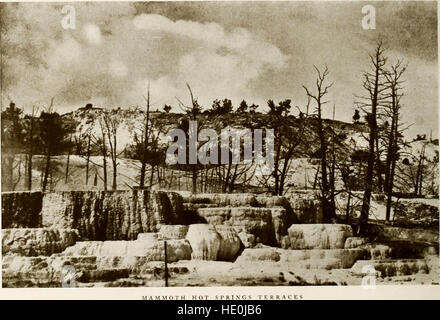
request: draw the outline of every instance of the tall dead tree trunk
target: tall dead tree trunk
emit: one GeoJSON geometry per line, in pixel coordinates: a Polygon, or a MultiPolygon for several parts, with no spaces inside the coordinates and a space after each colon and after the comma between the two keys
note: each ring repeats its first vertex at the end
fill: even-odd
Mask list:
{"type": "Polygon", "coordinates": [[[395,170],[398,157],[399,120],[400,112],[400,99],[403,95],[400,91],[404,88],[400,85],[404,82],[400,78],[406,69],[406,65],[402,67],[402,61],[398,60],[396,65],[392,67],[390,72],[386,73],[387,82],[390,92],[391,103],[389,107],[389,117],[391,117],[391,126],[388,138],[388,146],[386,162],[385,183],[385,190],[387,195],[386,208],[386,221],[390,221],[391,215],[392,195],[394,183],[395,170]]]}
{"type": "Polygon", "coordinates": [[[104,191],[107,191],[107,168],[106,149],[105,145],[103,145],[103,183],[104,191]]]}
{"type": "Polygon", "coordinates": [[[35,107],[33,107],[31,117],[29,118],[29,122],[28,143],[28,149],[27,168],[26,183],[28,191],[32,190],[32,176],[33,162],[33,158],[34,146],[33,148],[34,140],[33,138],[34,134],[34,125],[35,107]]]}
{"type": "Polygon", "coordinates": [[[113,152],[112,160],[113,168],[113,178],[112,189],[115,190],[117,189],[117,153],[116,155],[117,142],[116,131],[113,136],[114,147],[113,152]]]}
{"type": "Polygon", "coordinates": [[[150,85],[148,82],[148,88],[146,101],[147,103],[147,111],[145,124],[144,129],[144,130],[143,153],[142,158],[139,187],[143,189],[145,182],[145,174],[147,161],[148,149],[148,135],[150,108],[150,85]]]}
{"type": "Polygon", "coordinates": [[[42,192],[45,192],[47,187],[50,170],[50,165],[51,153],[49,148],[47,151],[46,158],[46,160],[44,170],[43,180],[42,187],[42,192]]]}
{"type": "MultiPolygon", "coordinates": [[[[188,120],[193,121],[197,121],[197,117],[201,110],[201,108],[198,104],[197,100],[194,97],[193,93],[189,84],[187,82],[187,88],[189,92],[191,100],[191,107],[187,107],[179,100],[180,105],[184,108],[185,111],[188,116],[188,120]]],[[[189,164],[190,168],[186,170],[191,172],[192,187],[191,188],[193,194],[197,194],[197,182],[199,166],[196,159],[196,164],[189,164]]],[[[190,150],[189,145],[189,137],[191,134],[191,129],[188,125],[187,140],[187,150],[190,150]]],[[[188,158],[190,157],[189,152],[187,152],[187,163],[189,163],[188,158]]],[[[197,152],[199,146],[197,144],[195,152],[197,152]]],[[[199,128],[195,128],[197,133],[199,128]]],[[[197,153],[195,156],[197,160],[197,153]]]]}
{"type": "Polygon", "coordinates": [[[87,146],[86,163],[86,179],[85,184],[88,185],[89,175],[90,158],[91,148],[91,132],[89,132],[87,142],[87,146]]]}
{"type": "Polygon", "coordinates": [[[380,192],[384,191],[383,190],[383,185],[382,168],[382,164],[380,155],[379,136],[376,132],[376,139],[375,143],[376,153],[376,161],[377,181],[377,190],[380,192]]]}
{"type": "Polygon", "coordinates": [[[112,190],[117,190],[117,136],[118,120],[116,119],[116,115],[105,114],[103,118],[106,128],[107,137],[109,144],[109,148],[113,171],[112,172],[112,190]]]}
{"type": "Polygon", "coordinates": [[[105,129],[103,121],[103,117],[99,118],[99,122],[101,131],[101,141],[99,141],[101,152],[103,159],[103,185],[104,191],[107,191],[107,155],[106,138],[105,129]]]}
{"type": "Polygon", "coordinates": [[[68,181],[69,171],[70,162],[71,146],[70,144],[72,139],[70,135],[70,139],[68,147],[67,159],[66,163],[65,178],[65,183],[67,186],[68,181]]]}
{"type": "Polygon", "coordinates": [[[154,176],[155,166],[153,165],[151,165],[151,171],[149,184],[149,188],[151,189],[153,185],[154,180],[154,176]]]}
{"type": "MultiPolygon", "coordinates": [[[[330,171],[330,204],[334,211],[334,217],[336,217],[336,205],[335,201],[336,187],[335,179],[336,171],[336,163],[335,142],[335,135],[334,128],[330,128],[332,129],[332,139],[331,137],[332,146],[331,155],[332,155],[330,171]]],[[[334,122],[335,119],[335,110],[336,108],[334,103],[333,105],[333,113],[332,118],[334,122]]]]}
{"type": "Polygon", "coordinates": [[[370,129],[368,143],[369,141],[367,164],[367,169],[361,212],[359,230],[359,234],[365,235],[367,231],[368,221],[373,183],[374,166],[376,158],[375,155],[375,144],[377,133],[377,110],[381,99],[379,96],[383,90],[381,80],[383,74],[383,70],[386,60],[383,56],[384,51],[382,42],[379,42],[376,48],[374,55],[370,56],[372,67],[372,73],[368,72],[364,73],[364,87],[368,92],[367,99],[370,101],[363,106],[366,107],[370,107],[371,111],[367,113],[367,121],[370,129]]]}
{"type": "MultiPolygon", "coordinates": [[[[191,89],[188,83],[187,86],[191,97],[192,109],[191,116],[191,120],[195,121],[197,120],[197,116],[198,110],[197,111],[198,106],[195,100],[191,89]]],[[[195,194],[197,193],[197,186],[198,168],[196,163],[192,167],[192,193],[195,194]]]]}
{"type": "Polygon", "coordinates": [[[27,188],[30,192],[32,189],[32,176],[33,160],[33,156],[31,152],[28,155],[27,161],[26,166],[27,164],[27,177],[26,175],[27,183],[26,181],[27,188]]]}
{"type": "Polygon", "coordinates": [[[425,157],[425,143],[422,147],[421,153],[418,160],[417,172],[416,177],[416,181],[414,193],[416,196],[421,195],[422,195],[423,172],[424,161],[425,157]]]}
{"type": "Polygon", "coordinates": [[[315,65],[318,76],[316,82],[317,94],[312,94],[304,85],[303,87],[309,97],[317,103],[317,130],[320,143],[320,153],[321,161],[320,165],[321,173],[321,189],[322,223],[331,222],[336,216],[335,209],[333,205],[334,201],[331,198],[332,196],[329,184],[327,168],[328,164],[327,157],[327,142],[323,124],[322,111],[323,106],[329,102],[327,101],[323,101],[324,96],[326,95],[333,84],[325,86],[324,83],[329,73],[327,65],[322,73],[315,65]]]}

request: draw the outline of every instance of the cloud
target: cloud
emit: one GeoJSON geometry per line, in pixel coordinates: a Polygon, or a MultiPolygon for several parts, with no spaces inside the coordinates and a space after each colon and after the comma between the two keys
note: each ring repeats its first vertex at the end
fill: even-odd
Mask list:
{"type": "Polygon", "coordinates": [[[83,29],[84,36],[87,42],[91,45],[100,45],[102,42],[102,37],[100,29],[97,25],[93,24],[86,24],[83,29]]]}
{"type": "Polygon", "coordinates": [[[241,49],[247,47],[252,41],[251,36],[244,28],[237,28],[226,34],[222,26],[216,23],[201,23],[190,21],[179,20],[174,22],[166,17],[156,14],[142,14],[135,17],[133,21],[136,28],[151,31],[165,32],[189,38],[211,44],[211,45],[222,46],[232,49],[241,49]]]}
{"type": "Polygon", "coordinates": [[[46,62],[49,70],[59,71],[75,67],[82,62],[83,56],[83,50],[81,44],[71,37],[67,36],[58,44],[54,45],[52,50],[48,54],[46,62]]]}
{"type": "MultiPolygon", "coordinates": [[[[213,100],[220,97],[226,97],[235,99],[237,103],[245,96],[251,94],[247,88],[250,81],[257,78],[267,70],[281,70],[286,64],[288,57],[272,44],[256,37],[243,28],[235,28],[226,32],[223,27],[216,23],[202,23],[179,20],[174,22],[167,18],[156,14],[142,14],[134,18],[133,23],[136,28],[157,36],[165,35],[189,42],[191,47],[189,51],[179,57],[178,63],[173,71],[159,78],[155,83],[170,88],[179,96],[186,95],[184,83],[189,82],[202,105],[209,107],[213,100]]],[[[173,104],[174,96],[164,95],[158,98],[173,104]]]]}
{"type": "MultiPolygon", "coordinates": [[[[210,103],[216,98],[227,97],[238,103],[243,97],[252,95],[248,86],[251,81],[258,78],[261,74],[268,70],[281,70],[286,64],[288,57],[284,54],[274,45],[255,36],[243,28],[235,28],[226,32],[223,27],[216,23],[201,23],[179,20],[174,22],[164,16],[143,14],[136,17],[133,21],[135,27],[149,33],[153,32],[159,35],[165,35],[175,37],[190,43],[191,49],[180,56],[174,70],[160,77],[153,82],[158,86],[162,86],[171,90],[181,99],[188,96],[184,83],[189,82],[199,102],[206,107],[210,107],[210,103]]],[[[165,91],[164,95],[160,94],[158,98],[168,103],[175,104],[174,96],[165,91]]]]}
{"type": "Polygon", "coordinates": [[[16,70],[17,63],[26,67],[28,81],[19,76],[7,86],[8,95],[21,105],[28,107],[37,102],[44,103],[55,97],[55,102],[61,110],[73,109],[88,102],[98,104],[127,106],[144,103],[143,98],[148,80],[152,82],[152,95],[156,97],[157,108],[161,108],[164,103],[176,105],[175,95],[183,99],[187,95],[185,83],[189,81],[201,103],[209,107],[214,98],[225,97],[240,99],[245,95],[251,95],[248,89],[249,82],[268,70],[279,70],[285,66],[287,58],[276,46],[254,35],[244,28],[234,28],[226,31],[221,24],[181,20],[173,21],[160,14],[137,14],[127,6],[117,7],[112,10],[106,6],[85,4],[76,4],[77,30],[65,30],[60,26],[62,6],[50,5],[30,6],[25,4],[7,6],[7,10],[12,17],[25,17],[16,20],[7,33],[18,33],[19,44],[30,43],[26,50],[34,55],[9,55],[6,62],[11,70],[16,70]],[[42,16],[48,16],[51,20],[44,26],[39,26],[42,16]],[[34,37],[42,40],[42,45],[31,42],[34,37]],[[29,34],[22,31],[25,25],[31,26],[29,34]]]}
{"type": "MultiPolygon", "coordinates": [[[[335,82],[329,97],[336,106],[336,118],[350,122],[353,111],[354,94],[359,94],[362,89],[362,72],[368,68],[368,56],[379,33],[384,34],[388,41],[390,62],[402,57],[409,63],[404,101],[405,105],[403,119],[410,123],[415,111],[431,116],[422,123],[419,118],[410,130],[423,132],[427,123],[437,132],[437,46],[436,3],[376,3],[377,30],[361,30],[361,3],[336,2],[324,3],[284,2],[233,3],[229,2],[180,3],[80,2],[74,4],[76,13],[76,30],[64,30],[61,25],[63,3],[0,3],[3,63],[2,100],[5,106],[10,98],[28,111],[35,105],[47,105],[53,96],[59,112],[69,111],[90,102],[96,105],[124,107],[143,104],[147,86],[150,81],[153,108],[161,109],[165,103],[177,106],[176,97],[189,104],[189,96],[185,85],[188,81],[202,106],[209,107],[215,98],[230,98],[236,106],[242,99],[265,106],[267,100],[292,99],[295,105],[304,105],[305,97],[302,85],[313,86],[315,79],[313,64],[321,67],[326,63],[330,70],[330,80],[335,82]]],[[[331,118],[331,107],[323,113],[331,118]]]]}
{"type": "Polygon", "coordinates": [[[114,77],[124,77],[128,75],[128,68],[122,62],[118,61],[113,61],[109,66],[109,74],[113,76],[114,77]]]}

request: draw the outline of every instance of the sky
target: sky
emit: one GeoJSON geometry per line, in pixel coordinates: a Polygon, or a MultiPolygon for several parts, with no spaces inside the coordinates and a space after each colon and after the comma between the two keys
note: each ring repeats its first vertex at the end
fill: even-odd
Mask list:
{"type": "Polygon", "coordinates": [[[227,98],[236,106],[243,100],[260,105],[260,111],[266,110],[267,99],[279,100],[292,99],[293,105],[303,108],[307,102],[303,85],[313,88],[317,76],[313,66],[329,68],[329,82],[334,82],[328,96],[329,103],[324,109],[324,117],[331,118],[333,105],[336,109],[335,118],[344,121],[351,121],[357,96],[362,94],[362,75],[369,67],[369,55],[374,49],[378,37],[384,38],[390,65],[403,58],[408,65],[405,77],[402,118],[410,127],[407,134],[411,137],[418,133],[438,135],[437,2],[394,2],[147,2],[75,3],[75,29],[64,29],[61,22],[65,15],[62,7],[69,3],[1,3],[2,102],[3,108],[11,100],[28,112],[34,106],[47,106],[54,97],[54,110],[62,113],[74,110],[88,103],[104,107],[145,106],[145,97],[150,82],[152,109],[162,109],[165,103],[171,105],[176,113],[180,111],[178,99],[187,105],[191,101],[185,83],[189,84],[202,107],[209,108],[213,100],[227,98]],[[363,18],[362,7],[369,4],[376,8],[376,30],[363,30],[361,22],[363,18]]]}

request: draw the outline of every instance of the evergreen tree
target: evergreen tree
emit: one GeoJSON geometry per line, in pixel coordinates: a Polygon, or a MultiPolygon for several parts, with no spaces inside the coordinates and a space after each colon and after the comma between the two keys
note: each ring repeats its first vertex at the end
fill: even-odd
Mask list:
{"type": "Polygon", "coordinates": [[[42,185],[42,190],[44,193],[47,189],[48,180],[51,168],[51,157],[60,154],[66,150],[70,143],[68,139],[69,133],[69,129],[63,125],[62,117],[58,113],[49,110],[42,112],[39,118],[39,129],[40,141],[45,157],[45,162],[42,185]]]}
{"type": "Polygon", "coordinates": [[[355,109],[355,111],[353,117],[352,116],[353,122],[354,124],[358,124],[360,119],[360,114],[358,109],[355,109]]]}
{"type": "Polygon", "coordinates": [[[236,111],[238,113],[244,113],[248,112],[249,107],[246,101],[244,100],[242,100],[239,106],[236,111]]]}
{"type": "Polygon", "coordinates": [[[1,113],[1,139],[2,181],[2,191],[13,190],[15,185],[14,178],[14,168],[16,165],[16,155],[20,153],[23,149],[23,129],[21,121],[22,109],[16,107],[14,102],[11,102],[8,108],[1,113]]]}

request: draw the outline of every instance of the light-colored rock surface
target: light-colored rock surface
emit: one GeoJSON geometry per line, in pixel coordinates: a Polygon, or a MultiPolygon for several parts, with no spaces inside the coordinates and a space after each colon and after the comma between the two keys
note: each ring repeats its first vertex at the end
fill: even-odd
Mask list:
{"type": "Polygon", "coordinates": [[[41,271],[50,266],[50,259],[45,256],[33,257],[29,257],[13,255],[3,256],[2,267],[3,272],[6,270],[18,272],[22,272],[41,271]]]}
{"type": "Polygon", "coordinates": [[[289,202],[294,213],[298,223],[318,223],[321,215],[321,202],[317,193],[317,192],[312,190],[308,191],[303,191],[297,190],[286,195],[286,197],[289,202]]]}
{"type": "Polygon", "coordinates": [[[188,231],[189,226],[187,225],[161,225],[158,235],[160,239],[164,240],[181,239],[185,239],[185,237],[188,231]]]}
{"type": "Polygon", "coordinates": [[[261,243],[269,245],[272,245],[276,243],[276,239],[272,221],[272,210],[269,208],[254,208],[239,207],[231,209],[231,217],[229,221],[231,226],[238,227],[242,227],[243,231],[254,235],[257,243],[261,243]]]}
{"type": "Polygon", "coordinates": [[[333,269],[350,268],[357,260],[366,258],[366,251],[362,249],[324,249],[302,250],[293,250],[268,247],[263,248],[245,249],[235,262],[240,263],[245,263],[251,261],[270,261],[288,265],[295,268],[306,269],[333,269]]]}
{"type": "Polygon", "coordinates": [[[377,260],[391,259],[392,257],[393,251],[391,247],[387,245],[383,244],[374,243],[370,243],[368,244],[363,245],[359,248],[362,248],[366,250],[370,253],[370,259],[377,260]]]}
{"type": "Polygon", "coordinates": [[[125,268],[129,269],[133,272],[141,274],[147,270],[151,261],[148,256],[101,256],[96,258],[96,265],[97,269],[125,268]]]}
{"type": "Polygon", "coordinates": [[[257,203],[255,197],[255,195],[247,193],[237,193],[233,194],[215,194],[212,201],[220,206],[230,206],[234,207],[245,206],[255,206],[257,203]]]}
{"type": "Polygon", "coordinates": [[[290,242],[290,249],[340,249],[344,248],[346,238],[353,236],[351,226],[339,224],[295,224],[289,227],[288,231],[290,242]]]}
{"type": "Polygon", "coordinates": [[[436,277],[437,281],[440,281],[440,260],[439,255],[430,255],[425,257],[425,260],[427,264],[430,274],[432,274],[435,279],[436,277]]]}
{"type": "Polygon", "coordinates": [[[286,209],[282,207],[271,207],[272,223],[275,237],[277,246],[281,246],[282,240],[285,235],[287,235],[287,230],[289,226],[288,223],[288,218],[286,209]]]}
{"type": "Polygon", "coordinates": [[[286,213],[285,223],[287,227],[294,223],[299,223],[298,217],[296,215],[290,203],[286,197],[282,196],[257,196],[256,198],[259,205],[259,206],[269,208],[276,208],[276,207],[280,208],[280,207],[285,209],[286,213]]]}
{"type": "Polygon", "coordinates": [[[183,210],[188,212],[188,211],[192,212],[196,212],[198,209],[203,208],[215,208],[219,207],[215,204],[205,203],[192,203],[184,202],[183,205],[183,210]]]}
{"type": "Polygon", "coordinates": [[[192,251],[191,255],[191,259],[202,260],[217,260],[218,254],[220,249],[221,241],[221,237],[212,225],[206,224],[191,224],[185,237],[189,242],[191,246],[192,251]]]}
{"type": "Polygon", "coordinates": [[[98,267],[96,257],[69,257],[52,255],[51,257],[24,257],[14,256],[10,257],[6,263],[3,263],[3,279],[7,286],[17,287],[30,285],[40,287],[61,287],[67,272],[72,273],[73,277],[75,281],[88,282],[104,282],[113,281],[120,278],[127,278],[132,270],[128,268],[123,268],[119,265],[112,265],[110,266],[103,264],[98,267]]]}
{"type": "Polygon", "coordinates": [[[247,232],[241,227],[233,227],[234,229],[237,233],[242,243],[245,248],[253,248],[257,243],[254,235],[247,232]]]}
{"type": "Polygon", "coordinates": [[[217,260],[222,261],[234,261],[243,245],[238,235],[233,227],[229,226],[218,225],[214,227],[219,234],[221,238],[220,248],[218,254],[217,260]]]}
{"type": "Polygon", "coordinates": [[[290,206],[289,202],[285,197],[281,196],[256,196],[256,200],[259,205],[263,207],[269,208],[274,207],[281,207],[290,206]]]}
{"type": "MultiPolygon", "coordinates": [[[[153,241],[137,240],[135,241],[92,241],[78,242],[73,246],[66,249],[63,253],[63,255],[70,256],[123,256],[127,257],[134,256],[144,257],[148,261],[164,261],[164,241],[153,241]]],[[[172,262],[180,260],[187,260],[191,258],[191,248],[187,240],[167,240],[167,258],[169,262],[172,262]]]]}
{"type": "Polygon", "coordinates": [[[262,248],[244,249],[240,256],[237,258],[236,263],[240,263],[252,261],[258,262],[263,261],[268,261],[277,262],[281,260],[280,254],[277,249],[277,248],[268,247],[266,248],[262,248]]]}
{"type": "Polygon", "coordinates": [[[182,197],[177,193],[161,191],[137,190],[110,191],[63,191],[43,193],[35,192],[2,193],[2,217],[2,227],[43,227],[67,229],[77,229],[81,240],[129,240],[136,239],[138,233],[157,231],[161,224],[176,224],[184,221],[182,197]]]}
{"type": "Polygon", "coordinates": [[[32,228],[15,228],[11,229],[1,229],[2,241],[2,254],[16,254],[24,256],[46,256],[63,251],[66,248],[74,244],[78,237],[77,230],[67,229],[32,228]]]}
{"type": "Polygon", "coordinates": [[[396,224],[404,226],[410,223],[414,225],[418,225],[422,227],[427,227],[429,228],[438,227],[439,223],[439,198],[435,199],[401,199],[396,203],[394,205],[396,213],[393,220],[396,224]]]}
{"type": "Polygon", "coordinates": [[[432,244],[437,245],[439,244],[439,232],[429,230],[413,228],[413,229],[394,227],[381,227],[379,233],[379,238],[383,240],[390,241],[405,241],[420,242],[432,244]]]}
{"type": "MultiPolygon", "coordinates": [[[[208,223],[215,225],[223,224],[236,226],[244,224],[241,222],[237,224],[233,222],[233,216],[242,215],[243,211],[247,215],[246,219],[254,221],[257,217],[255,213],[258,212],[261,219],[261,213],[266,214],[271,210],[272,219],[271,224],[272,224],[270,233],[274,233],[267,237],[271,242],[265,240],[261,240],[261,235],[253,233],[255,236],[260,238],[259,242],[279,245],[282,236],[286,235],[288,226],[297,221],[289,202],[285,197],[279,196],[255,196],[251,194],[201,194],[197,195],[192,195],[183,199],[186,201],[184,207],[190,211],[194,211],[208,223]]],[[[263,217],[263,221],[268,221],[267,217],[263,217]]]]}
{"type": "MultiPolygon", "coordinates": [[[[206,286],[235,286],[239,284],[243,286],[260,286],[264,285],[279,286],[336,285],[355,285],[360,284],[360,277],[350,276],[349,269],[342,269],[329,271],[324,269],[296,269],[285,263],[270,261],[251,261],[240,263],[214,262],[210,261],[204,262],[198,261],[187,261],[177,264],[187,267],[189,271],[182,280],[178,280],[177,286],[185,285],[185,283],[197,283],[206,286]]],[[[289,293],[289,297],[293,300],[294,294],[289,293]]]]}
{"type": "Polygon", "coordinates": [[[344,248],[347,249],[357,248],[368,243],[369,241],[369,239],[368,238],[358,237],[347,237],[345,243],[344,248]]]}
{"type": "MultiPolygon", "coordinates": [[[[145,257],[118,257],[62,256],[58,254],[50,257],[32,257],[6,256],[3,262],[3,287],[60,287],[63,276],[61,271],[66,264],[75,267],[76,272],[75,277],[77,287],[112,287],[133,286],[156,287],[164,285],[163,274],[163,262],[145,261],[145,257]],[[14,272],[7,266],[9,262],[15,269],[23,271],[14,272]]],[[[169,282],[171,286],[259,286],[263,285],[282,286],[307,285],[336,285],[340,286],[349,285],[356,286],[362,284],[363,274],[357,275],[349,269],[333,269],[333,265],[327,265],[327,271],[324,264],[318,265],[322,260],[318,258],[317,263],[310,264],[308,270],[305,261],[287,262],[269,257],[261,260],[244,261],[237,263],[218,261],[182,260],[168,265],[171,276],[169,282]]],[[[425,273],[423,265],[416,274],[402,276],[376,277],[376,285],[408,285],[439,284],[438,278],[431,274],[425,273]]],[[[403,266],[403,271],[408,272],[408,268],[403,266]]],[[[266,248],[259,248],[267,252],[266,248]]]]}
{"type": "Polygon", "coordinates": [[[159,238],[158,233],[152,232],[148,232],[146,233],[139,233],[137,236],[137,240],[142,241],[157,241],[159,238]]]}
{"type": "MultiPolygon", "coordinates": [[[[389,227],[378,222],[369,244],[367,239],[354,237],[350,226],[331,224],[292,224],[292,222],[316,222],[320,216],[320,200],[313,191],[297,192],[286,197],[272,196],[255,196],[251,194],[186,195],[185,205],[180,194],[160,191],[113,191],[69,192],[43,194],[37,192],[12,194],[1,207],[12,214],[2,213],[3,222],[12,225],[44,224],[59,226],[55,231],[34,231],[39,229],[9,229],[14,230],[35,230],[30,232],[2,230],[3,276],[5,286],[59,286],[66,264],[75,267],[77,280],[86,286],[163,285],[164,240],[166,239],[170,272],[186,270],[187,274],[170,278],[172,285],[256,285],[361,284],[363,266],[372,265],[383,278],[377,279],[378,283],[417,283],[434,284],[439,283],[438,232],[416,229],[389,227]],[[74,242],[63,228],[77,225],[81,240],[94,240],[74,242]],[[40,194],[41,210],[29,209],[22,197],[37,201],[40,194]],[[188,224],[206,220],[212,224],[188,224]],[[184,212],[184,207],[194,212],[184,212]]],[[[410,212],[414,216],[423,216],[425,208],[418,205],[410,212]]]]}
{"type": "Polygon", "coordinates": [[[205,219],[207,223],[214,225],[217,225],[224,224],[230,220],[231,216],[231,208],[229,207],[216,207],[212,208],[201,208],[197,210],[198,215],[204,219],[205,219]]]}
{"type": "Polygon", "coordinates": [[[423,258],[430,255],[438,255],[438,247],[434,246],[426,245],[425,243],[405,241],[390,241],[392,242],[380,243],[369,243],[361,246],[369,251],[372,259],[418,259],[423,258]]]}
{"type": "Polygon", "coordinates": [[[355,262],[360,259],[365,259],[367,252],[362,249],[323,249],[301,250],[288,250],[278,249],[281,258],[280,262],[285,262],[291,264],[298,264],[301,268],[310,269],[333,269],[348,268],[352,267],[355,262]]]}
{"type": "Polygon", "coordinates": [[[219,207],[223,207],[230,206],[234,207],[243,206],[255,206],[257,203],[255,195],[247,193],[234,193],[230,194],[224,193],[216,193],[214,194],[202,194],[190,195],[183,198],[184,202],[202,204],[214,204],[219,207]]]}
{"type": "Polygon", "coordinates": [[[131,193],[119,191],[113,192],[96,191],[80,192],[61,192],[47,193],[43,198],[42,212],[41,213],[43,226],[48,226],[65,228],[70,227],[77,227],[81,238],[85,240],[100,240],[129,239],[136,234],[142,231],[140,218],[134,214],[134,207],[141,208],[132,197],[131,193]]]}
{"type": "Polygon", "coordinates": [[[272,217],[272,212],[274,209],[276,222],[282,230],[286,223],[281,219],[285,218],[285,211],[281,208],[268,208],[246,207],[220,207],[218,208],[202,208],[198,210],[199,215],[205,219],[209,224],[216,225],[227,225],[235,227],[238,233],[243,232],[254,235],[256,243],[261,243],[271,245],[276,244],[276,237],[272,217]]]}
{"type": "Polygon", "coordinates": [[[420,273],[428,274],[429,270],[428,265],[424,259],[404,259],[400,260],[359,260],[355,263],[351,269],[352,274],[362,275],[371,274],[373,269],[382,277],[402,276],[420,273]]]}

